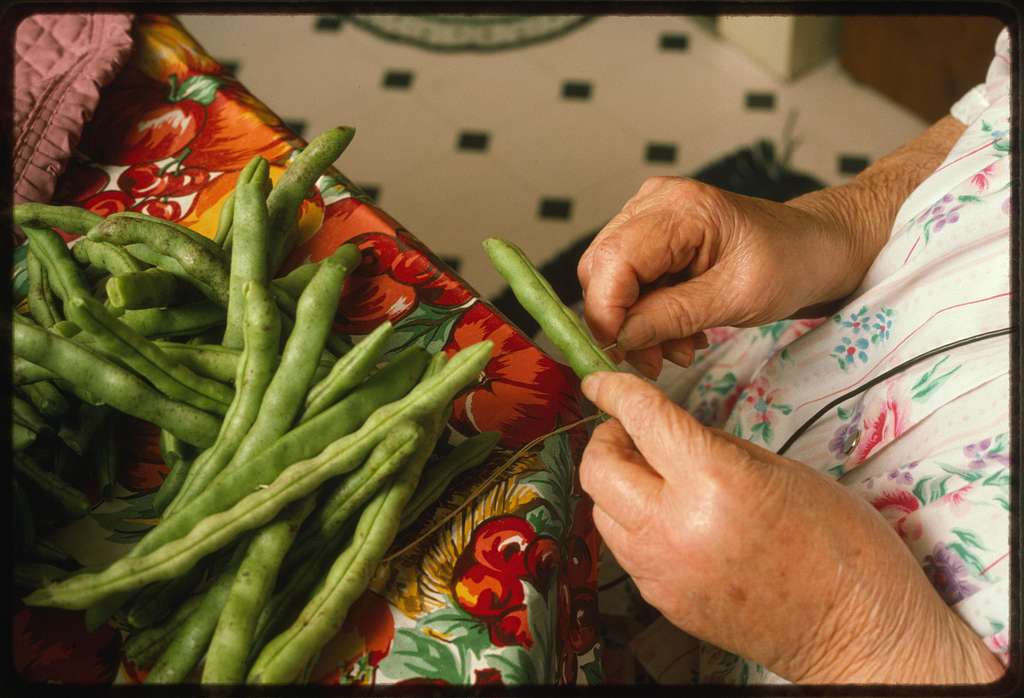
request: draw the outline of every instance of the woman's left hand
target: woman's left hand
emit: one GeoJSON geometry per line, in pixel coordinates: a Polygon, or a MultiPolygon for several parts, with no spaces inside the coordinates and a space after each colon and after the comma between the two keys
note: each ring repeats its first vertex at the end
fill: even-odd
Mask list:
{"type": "Polygon", "coordinates": [[[633,578],[644,598],[681,629],[700,639],[757,662],[787,680],[804,683],[988,683],[1001,677],[1005,668],[933,589],[914,557],[887,522],[869,504],[811,468],[724,433],[704,427],[652,385],[635,376],[604,372],[590,375],[583,383],[584,394],[613,418],[597,428],[579,466],[582,486],[595,499],[594,522],[615,558],[633,578]]]}

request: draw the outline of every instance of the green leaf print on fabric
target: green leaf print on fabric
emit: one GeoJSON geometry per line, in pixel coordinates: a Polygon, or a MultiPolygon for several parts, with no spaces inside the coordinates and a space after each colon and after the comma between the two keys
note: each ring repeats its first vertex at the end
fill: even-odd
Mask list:
{"type": "Polygon", "coordinates": [[[936,501],[945,495],[948,482],[950,479],[949,475],[938,480],[930,475],[919,480],[913,489],[912,493],[922,504],[926,504],[936,501]]]}
{"type": "Polygon", "coordinates": [[[971,567],[978,576],[984,577],[984,565],[981,560],[977,558],[974,554],[968,551],[962,543],[949,543],[947,547],[955,552],[965,563],[971,567]]]}
{"type": "Polygon", "coordinates": [[[935,374],[948,359],[948,354],[940,360],[930,369],[923,374],[911,388],[912,394],[912,399],[916,401],[924,401],[934,392],[938,389],[955,373],[962,367],[959,364],[948,371],[936,377],[935,374]]]}
{"type": "Polygon", "coordinates": [[[951,532],[959,538],[964,544],[980,550],[988,550],[980,541],[976,534],[968,530],[957,528],[952,528],[951,532]]]}

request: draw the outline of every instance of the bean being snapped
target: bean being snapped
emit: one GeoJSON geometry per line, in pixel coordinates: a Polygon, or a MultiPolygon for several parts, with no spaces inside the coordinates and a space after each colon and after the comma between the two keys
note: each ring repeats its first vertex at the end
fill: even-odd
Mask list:
{"type": "Polygon", "coordinates": [[[310,668],[384,559],[399,532],[434,506],[457,475],[484,462],[501,436],[494,432],[471,437],[452,448],[447,427],[456,397],[478,382],[495,349],[490,341],[466,345],[452,355],[419,347],[386,320],[357,339],[337,333],[336,326],[348,274],[364,260],[358,247],[345,243],[319,261],[302,260],[285,274],[279,267],[298,242],[301,203],[351,141],[355,130],[341,126],[325,132],[294,157],[274,185],[269,161],[257,155],[246,165],[222,206],[214,240],[173,222],[128,210],[103,217],[73,206],[18,204],[13,219],[27,237],[25,301],[14,314],[12,422],[16,580],[25,605],[84,610],[90,631],[112,621],[130,633],[122,649],[152,684],[282,683],[308,681],[310,668]],[[138,540],[118,560],[83,568],[47,540],[59,527],[124,497],[123,472],[126,417],[155,426],[150,453],[163,462],[162,479],[137,499],[144,503],[138,540]],[[424,467],[435,451],[447,455],[425,474],[424,467]]]}

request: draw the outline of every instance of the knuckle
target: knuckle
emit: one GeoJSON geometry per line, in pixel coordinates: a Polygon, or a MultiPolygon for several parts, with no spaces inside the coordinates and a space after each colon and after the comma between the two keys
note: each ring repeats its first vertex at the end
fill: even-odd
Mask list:
{"type": "Polygon", "coordinates": [[[673,329],[674,339],[685,337],[702,328],[697,326],[697,319],[692,309],[691,304],[682,299],[677,293],[666,293],[663,299],[662,311],[669,327],[673,329]]]}

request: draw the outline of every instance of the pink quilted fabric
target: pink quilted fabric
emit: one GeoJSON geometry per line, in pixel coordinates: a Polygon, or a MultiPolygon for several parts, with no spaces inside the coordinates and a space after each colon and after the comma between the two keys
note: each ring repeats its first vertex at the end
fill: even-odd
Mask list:
{"type": "Polygon", "coordinates": [[[133,17],[128,14],[33,14],[22,20],[17,27],[15,40],[14,109],[15,138],[13,156],[14,203],[27,201],[46,202],[53,196],[55,183],[79,138],[83,126],[91,117],[99,100],[101,88],[111,81],[128,57],[132,44],[131,26],[133,17]]]}

